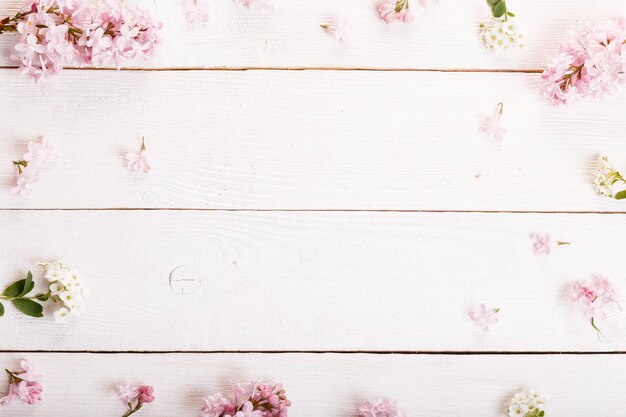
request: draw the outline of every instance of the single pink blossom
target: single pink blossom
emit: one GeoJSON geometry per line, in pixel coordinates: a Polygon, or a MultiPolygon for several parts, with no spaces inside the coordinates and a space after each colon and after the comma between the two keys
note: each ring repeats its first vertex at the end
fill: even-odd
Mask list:
{"type": "Polygon", "coordinates": [[[543,234],[535,233],[530,236],[534,239],[533,250],[535,255],[546,254],[546,255],[550,254],[550,249],[551,237],[549,233],[543,234]]]}
{"type": "Polygon", "coordinates": [[[10,190],[10,194],[21,197],[25,197],[29,195],[32,191],[32,185],[36,179],[23,173],[17,175],[16,185],[10,190]]]}
{"type": "Polygon", "coordinates": [[[469,313],[470,318],[473,320],[476,325],[482,328],[482,330],[486,332],[489,331],[489,326],[498,322],[497,314],[498,314],[500,310],[499,308],[493,309],[488,310],[484,304],[480,304],[477,310],[469,313]]]}
{"type": "Polygon", "coordinates": [[[249,401],[247,401],[242,407],[241,411],[237,412],[234,417],[264,417],[264,413],[263,412],[258,410],[254,410],[254,408],[253,404],[249,401]]]}
{"type": "Polygon", "coordinates": [[[399,417],[402,415],[399,410],[395,402],[386,401],[382,399],[370,399],[361,405],[358,410],[358,417],[399,417]]]}
{"type": "Polygon", "coordinates": [[[143,404],[149,403],[153,402],[155,398],[154,393],[154,388],[151,386],[146,385],[142,385],[137,388],[139,402],[143,404]]]}
{"type": "Polygon", "coordinates": [[[325,24],[320,26],[324,29],[330,34],[338,41],[348,44],[350,43],[351,27],[347,20],[342,20],[335,24],[325,24]]]}
{"type": "Polygon", "coordinates": [[[412,23],[415,18],[409,7],[409,0],[386,0],[378,6],[377,10],[380,17],[388,24],[389,24],[396,20],[400,20],[404,23],[412,23]]]}
{"type": "Polygon", "coordinates": [[[140,172],[148,173],[151,169],[148,159],[144,139],[142,138],[141,148],[139,152],[131,152],[127,153],[125,157],[127,161],[127,167],[129,171],[140,172]]]}
{"type": "Polygon", "coordinates": [[[495,114],[491,117],[486,117],[478,130],[482,133],[488,135],[492,137],[498,141],[502,141],[505,133],[507,133],[507,129],[506,129],[500,124],[500,120],[503,112],[503,103],[499,103],[496,110],[495,114]]]}
{"type": "Polygon", "coordinates": [[[24,381],[19,382],[17,392],[19,399],[31,405],[35,404],[38,401],[42,401],[42,395],[43,389],[42,385],[38,382],[34,381],[26,381],[22,380],[24,381]]]}
{"type": "Polygon", "coordinates": [[[32,141],[28,143],[28,152],[23,155],[23,159],[31,166],[39,167],[43,167],[49,162],[58,160],[58,155],[55,153],[53,148],[50,144],[45,137],[42,137],[39,142],[32,141]]]}
{"type": "Polygon", "coordinates": [[[121,385],[116,388],[117,394],[117,398],[124,403],[130,403],[136,400],[139,395],[138,389],[129,385],[130,384],[124,384],[126,385],[121,385]]]}
{"type": "Polygon", "coordinates": [[[7,371],[9,378],[9,389],[7,395],[0,399],[0,405],[8,405],[16,401],[22,401],[30,405],[42,400],[43,385],[35,379],[40,378],[40,375],[36,373],[28,361],[23,360],[19,363],[22,369],[18,371],[7,371]]]}
{"type": "Polygon", "coordinates": [[[204,399],[205,403],[201,410],[201,417],[221,417],[224,406],[228,404],[228,400],[221,394],[217,394],[212,396],[208,396],[204,399]]]}
{"type": "Polygon", "coordinates": [[[189,23],[204,23],[208,22],[209,18],[209,7],[208,3],[204,0],[187,0],[185,4],[186,4],[186,21],[189,23]]]}
{"type": "Polygon", "coordinates": [[[621,301],[616,289],[611,281],[605,278],[598,276],[594,276],[592,282],[582,281],[577,281],[571,284],[567,288],[569,301],[579,306],[583,314],[584,320],[589,321],[594,329],[598,332],[599,336],[603,337],[596,323],[607,319],[607,309],[613,306],[621,309],[621,301]]]}

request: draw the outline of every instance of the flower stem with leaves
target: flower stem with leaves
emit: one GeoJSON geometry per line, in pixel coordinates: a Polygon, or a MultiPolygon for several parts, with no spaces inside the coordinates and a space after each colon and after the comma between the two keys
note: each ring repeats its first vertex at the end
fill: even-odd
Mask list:
{"type": "MultiPolygon", "coordinates": [[[[29,316],[38,318],[43,317],[43,306],[37,301],[44,302],[50,298],[50,293],[43,293],[29,297],[26,296],[34,289],[33,274],[29,271],[26,278],[17,281],[6,287],[0,296],[0,300],[11,302],[19,311],[29,316]]],[[[0,318],[4,315],[5,310],[4,305],[0,302],[0,318]]]]}

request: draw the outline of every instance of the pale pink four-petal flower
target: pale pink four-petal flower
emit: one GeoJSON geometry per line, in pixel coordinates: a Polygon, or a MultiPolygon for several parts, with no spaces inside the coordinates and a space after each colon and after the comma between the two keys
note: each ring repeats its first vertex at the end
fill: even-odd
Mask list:
{"type": "Polygon", "coordinates": [[[485,118],[482,123],[479,129],[480,132],[487,135],[492,137],[498,141],[502,141],[506,132],[507,134],[507,129],[501,125],[501,118],[503,111],[503,103],[498,103],[497,109],[493,116],[485,118]]]}
{"type": "Polygon", "coordinates": [[[497,314],[498,314],[500,310],[499,308],[493,309],[487,309],[484,304],[480,304],[477,310],[473,311],[469,313],[470,318],[474,321],[475,324],[485,331],[489,331],[489,326],[498,322],[497,314]]]}
{"type": "Polygon", "coordinates": [[[125,157],[127,161],[127,167],[129,171],[138,172],[142,172],[147,173],[152,169],[149,163],[144,139],[143,138],[139,152],[131,152],[127,153],[125,157]]]}
{"type": "Polygon", "coordinates": [[[334,37],[338,41],[342,42],[349,45],[351,36],[351,26],[347,20],[341,20],[334,24],[324,24],[320,26],[334,37]]]}

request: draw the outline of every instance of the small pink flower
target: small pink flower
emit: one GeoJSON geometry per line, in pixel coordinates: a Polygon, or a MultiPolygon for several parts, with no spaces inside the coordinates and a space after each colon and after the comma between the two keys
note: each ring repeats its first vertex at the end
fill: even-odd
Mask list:
{"type": "Polygon", "coordinates": [[[31,177],[24,174],[17,174],[16,186],[11,189],[10,192],[11,195],[22,197],[22,198],[28,196],[32,191],[32,185],[35,181],[35,179],[31,177]]]}
{"type": "Polygon", "coordinates": [[[551,250],[551,245],[554,244],[559,246],[566,245],[570,243],[561,241],[553,241],[549,233],[542,234],[538,233],[534,233],[530,235],[533,240],[534,238],[533,249],[535,255],[539,255],[544,254],[549,255],[551,250]]]}
{"type": "Polygon", "coordinates": [[[503,134],[507,133],[507,129],[506,129],[500,124],[500,120],[503,112],[503,103],[499,103],[496,110],[495,114],[491,117],[486,117],[478,130],[482,133],[491,136],[498,141],[503,141],[503,134]]]}
{"type": "Polygon", "coordinates": [[[9,377],[9,390],[6,396],[0,399],[0,405],[7,405],[17,401],[22,401],[30,405],[42,400],[43,385],[35,379],[40,377],[25,359],[20,362],[21,370],[12,372],[7,370],[9,377]]]}
{"type": "Polygon", "coordinates": [[[125,157],[127,161],[127,167],[129,171],[137,172],[141,172],[148,173],[151,169],[148,159],[144,139],[142,138],[141,148],[139,152],[131,152],[127,153],[125,157]]]}
{"type": "Polygon", "coordinates": [[[409,8],[409,0],[386,0],[378,6],[377,10],[380,17],[388,24],[389,24],[396,20],[400,20],[404,23],[412,23],[415,19],[414,15],[409,8]]]}
{"type": "Polygon", "coordinates": [[[117,398],[121,401],[125,403],[130,403],[136,400],[139,394],[137,388],[133,387],[128,384],[124,385],[121,385],[116,388],[117,394],[117,398]]]}
{"type": "Polygon", "coordinates": [[[241,411],[237,412],[234,417],[264,417],[265,415],[262,411],[256,410],[255,412],[253,404],[249,401],[247,401],[243,406],[241,411]]]}
{"type": "Polygon", "coordinates": [[[208,11],[209,7],[208,3],[204,0],[186,0],[186,21],[189,23],[206,23],[209,19],[209,15],[208,11]]]}
{"type": "Polygon", "coordinates": [[[335,24],[329,24],[319,25],[330,34],[338,41],[348,44],[350,43],[351,27],[347,20],[343,20],[335,24]]]}
{"type": "Polygon", "coordinates": [[[30,166],[41,167],[45,166],[47,162],[54,161],[58,159],[58,155],[54,151],[52,147],[49,143],[45,137],[42,137],[39,143],[32,141],[28,143],[28,152],[23,155],[23,160],[27,161],[30,166]]]}
{"type": "Polygon", "coordinates": [[[138,395],[139,401],[140,403],[144,404],[153,402],[155,398],[154,395],[154,389],[152,386],[142,385],[137,388],[138,395]]]}
{"type": "Polygon", "coordinates": [[[370,399],[361,405],[358,410],[358,417],[399,417],[402,415],[399,410],[395,402],[386,401],[382,399],[370,399]]]}
{"type": "Polygon", "coordinates": [[[581,281],[577,281],[568,286],[568,297],[569,301],[580,306],[583,313],[583,317],[586,321],[590,321],[592,327],[598,332],[599,336],[603,336],[596,324],[606,319],[607,317],[606,309],[612,306],[618,307],[621,311],[621,302],[616,289],[611,281],[603,277],[595,276],[591,282],[581,281]]]}
{"type": "Polygon", "coordinates": [[[487,310],[486,306],[484,304],[480,304],[477,310],[469,313],[470,318],[473,320],[476,325],[482,328],[482,330],[486,332],[489,331],[489,326],[498,322],[497,314],[498,314],[500,310],[499,308],[487,310]]]}
{"type": "Polygon", "coordinates": [[[234,0],[237,2],[241,4],[245,7],[249,9],[270,10],[272,10],[272,7],[271,0],[234,0]]]}

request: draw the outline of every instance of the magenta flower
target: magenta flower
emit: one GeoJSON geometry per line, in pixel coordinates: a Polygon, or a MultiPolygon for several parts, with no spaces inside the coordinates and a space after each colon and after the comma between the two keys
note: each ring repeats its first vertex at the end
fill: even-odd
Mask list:
{"type": "Polygon", "coordinates": [[[531,237],[534,241],[533,246],[533,250],[535,255],[539,255],[544,254],[549,255],[551,250],[551,245],[561,246],[570,244],[569,242],[559,241],[554,241],[549,233],[542,234],[538,233],[532,233],[531,237]]]}
{"type": "Polygon", "coordinates": [[[141,172],[148,173],[151,169],[148,159],[144,138],[142,138],[141,148],[139,152],[131,152],[127,153],[125,157],[127,161],[127,167],[129,171],[137,172],[141,172]]]}
{"type": "Polygon", "coordinates": [[[117,398],[127,405],[128,409],[123,417],[128,417],[140,410],[144,405],[153,402],[155,398],[154,393],[154,387],[146,385],[136,386],[131,386],[127,384],[125,385],[121,385],[117,387],[117,398]]]}
{"type": "Polygon", "coordinates": [[[0,399],[0,405],[8,405],[16,401],[22,401],[30,405],[42,400],[43,387],[41,383],[37,381],[40,377],[25,359],[19,363],[22,369],[18,371],[13,371],[5,370],[9,378],[9,390],[6,396],[0,399]]]}
{"type": "Polygon", "coordinates": [[[508,131],[499,123],[503,113],[503,103],[498,103],[496,111],[492,117],[485,118],[479,129],[480,132],[487,135],[492,137],[498,141],[502,141],[504,136],[503,135],[508,131]]]}
{"type": "Polygon", "coordinates": [[[485,332],[489,331],[489,326],[498,322],[497,314],[500,312],[500,308],[491,309],[487,309],[484,304],[480,304],[477,310],[470,312],[469,315],[476,325],[480,327],[485,332]]]}
{"type": "Polygon", "coordinates": [[[612,306],[616,307],[621,310],[621,303],[620,298],[616,289],[611,281],[605,278],[598,276],[594,276],[591,282],[581,281],[577,281],[568,286],[568,297],[569,301],[579,306],[582,310],[584,319],[590,322],[591,326],[597,331],[599,336],[604,336],[598,327],[597,323],[606,319],[607,315],[606,310],[612,306]]]}

